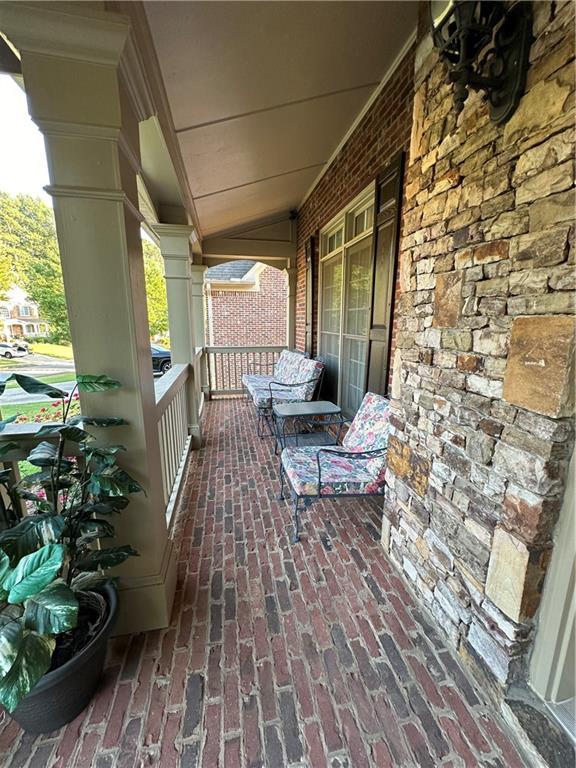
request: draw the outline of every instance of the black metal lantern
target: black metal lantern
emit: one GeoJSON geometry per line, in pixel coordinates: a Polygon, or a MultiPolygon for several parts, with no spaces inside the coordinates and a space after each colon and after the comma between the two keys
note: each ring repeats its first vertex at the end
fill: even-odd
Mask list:
{"type": "Polygon", "coordinates": [[[470,88],[484,91],[489,102],[491,119],[497,123],[506,122],[514,112],[524,91],[531,39],[532,15],[531,3],[523,1],[508,5],[500,0],[430,0],[429,6],[434,43],[449,66],[449,79],[455,84],[454,95],[455,105],[458,112],[462,110],[470,88]]]}

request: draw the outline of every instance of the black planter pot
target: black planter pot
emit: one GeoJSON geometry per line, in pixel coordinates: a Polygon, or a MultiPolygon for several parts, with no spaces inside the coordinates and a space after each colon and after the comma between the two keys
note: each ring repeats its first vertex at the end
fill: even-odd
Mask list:
{"type": "Polygon", "coordinates": [[[60,667],[46,674],[33,689],[19,704],[11,716],[25,731],[33,733],[50,733],[75,719],[90,702],[97,688],[105,661],[107,641],[113,626],[118,610],[118,597],[116,588],[112,585],[105,585],[91,590],[104,596],[108,609],[107,617],[98,634],[75,656],[60,667]]]}

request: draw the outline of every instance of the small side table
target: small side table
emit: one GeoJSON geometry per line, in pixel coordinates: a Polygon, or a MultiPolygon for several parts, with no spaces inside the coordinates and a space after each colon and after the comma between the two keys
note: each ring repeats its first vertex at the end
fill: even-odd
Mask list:
{"type": "Polygon", "coordinates": [[[340,436],[341,429],[345,421],[342,417],[340,406],[329,401],[304,401],[306,402],[280,403],[273,406],[272,410],[273,414],[275,438],[275,453],[287,446],[318,445],[333,445],[337,443],[340,436]],[[336,438],[330,433],[329,426],[338,426],[336,438]],[[292,429],[286,429],[286,423],[292,419],[292,429]],[[309,427],[309,431],[303,431],[297,427],[309,427]]]}

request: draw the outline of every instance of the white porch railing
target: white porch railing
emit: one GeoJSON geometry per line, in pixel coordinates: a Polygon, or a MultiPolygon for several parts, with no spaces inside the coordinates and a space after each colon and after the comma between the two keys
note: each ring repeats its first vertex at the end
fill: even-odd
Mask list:
{"type": "Polygon", "coordinates": [[[155,383],[157,419],[160,448],[163,492],[167,518],[169,520],[177,500],[192,440],[189,430],[188,380],[191,373],[189,364],[176,364],[155,383]]]}
{"type": "Polygon", "coordinates": [[[211,396],[234,395],[243,393],[242,380],[242,374],[255,373],[271,374],[275,363],[285,346],[263,346],[221,347],[211,346],[205,348],[209,391],[211,396]]]}

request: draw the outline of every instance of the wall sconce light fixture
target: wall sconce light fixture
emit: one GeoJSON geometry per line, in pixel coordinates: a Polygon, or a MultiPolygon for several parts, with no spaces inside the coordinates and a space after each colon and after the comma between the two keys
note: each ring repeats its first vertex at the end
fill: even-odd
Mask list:
{"type": "Polygon", "coordinates": [[[462,110],[470,88],[484,91],[489,102],[491,119],[497,123],[502,123],[509,119],[515,110],[524,91],[532,33],[532,10],[530,1],[522,0],[509,5],[501,0],[430,0],[429,6],[434,43],[449,66],[449,79],[455,84],[454,95],[455,105],[458,112],[462,110]]]}

